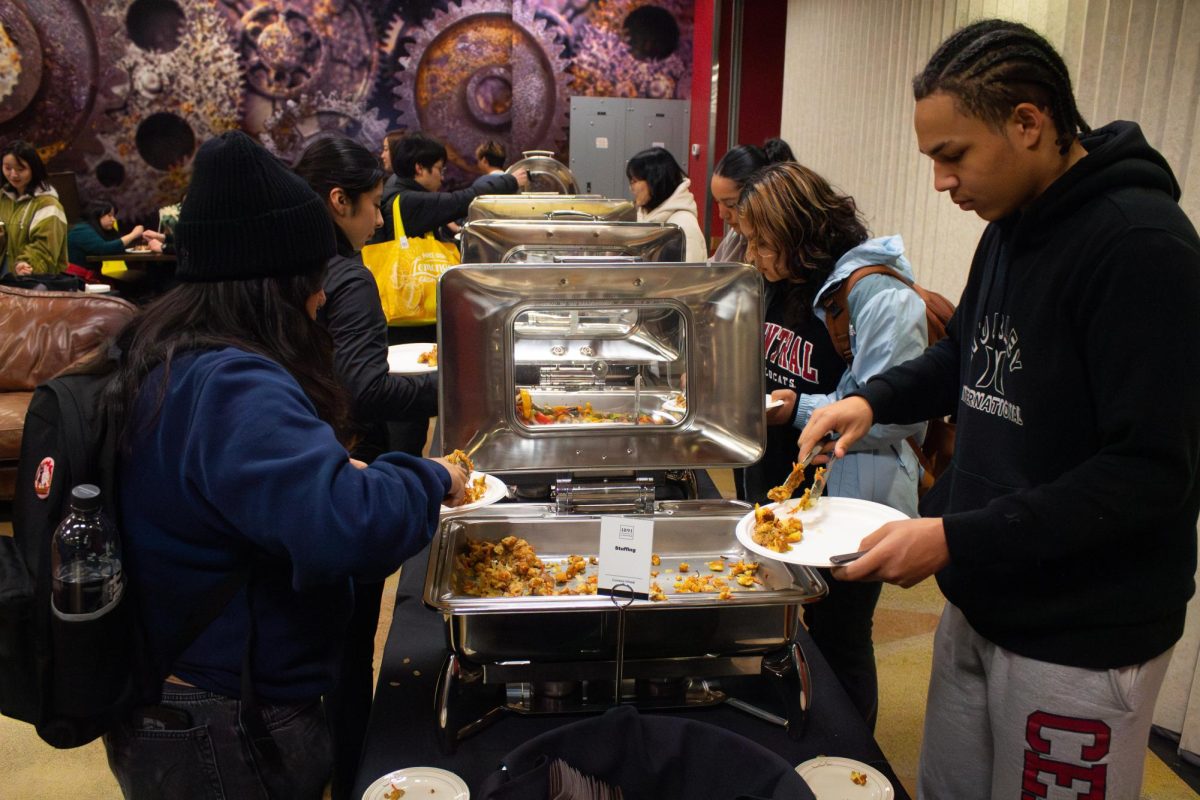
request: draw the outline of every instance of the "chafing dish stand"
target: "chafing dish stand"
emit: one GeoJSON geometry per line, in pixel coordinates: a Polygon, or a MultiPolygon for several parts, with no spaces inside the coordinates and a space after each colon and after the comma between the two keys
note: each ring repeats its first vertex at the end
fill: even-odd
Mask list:
{"type": "MultiPolygon", "coordinates": [[[[445,630],[441,616],[429,611],[422,602],[428,554],[427,550],[411,559],[402,570],[391,627],[384,647],[376,692],[353,796],[359,798],[373,780],[390,771],[415,766],[431,766],[450,770],[463,778],[474,794],[517,744],[578,718],[553,715],[509,715],[503,721],[459,743],[455,753],[444,752],[440,745],[437,712],[432,699],[446,654],[445,630]]],[[[862,761],[880,770],[893,784],[898,800],[910,800],[868,728],[806,632],[801,629],[795,638],[806,657],[811,676],[811,694],[804,734],[800,739],[790,739],[782,727],[744,713],[726,704],[690,710],[652,712],[675,716],[685,715],[739,733],[797,764],[819,755],[841,756],[862,761]]],[[[727,693],[780,716],[785,711],[767,683],[757,675],[723,681],[727,693]]],[[[737,764],[716,764],[713,769],[737,769],[737,764]]],[[[596,747],[616,747],[619,743],[597,742],[596,747]]]]}

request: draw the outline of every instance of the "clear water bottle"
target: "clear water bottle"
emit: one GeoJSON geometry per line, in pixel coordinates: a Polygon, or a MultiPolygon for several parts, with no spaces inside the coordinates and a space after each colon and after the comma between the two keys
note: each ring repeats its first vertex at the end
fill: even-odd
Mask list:
{"type": "Polygon", "coordinates": [[[102,513],[100,488],[91,484],[82,484],[71,489],[70,511],[56,529],[52,544],[52,606],[55,614],[64,619],[93,619],[101,616],[115,606],[124,589],[119,538],[115,524],[102,513]]]}

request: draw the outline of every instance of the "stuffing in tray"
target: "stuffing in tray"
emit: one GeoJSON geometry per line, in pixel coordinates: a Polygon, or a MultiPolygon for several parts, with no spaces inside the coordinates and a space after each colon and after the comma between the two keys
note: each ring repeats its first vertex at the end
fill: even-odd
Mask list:
{"type": "MultiPolygon", "coordinates": [[[[456,556],[458,589],[464,594],[479,597],[575,595],[593,595],[597,593],[598,576],[585,574],[589,565],[599,562],[595,556],[570,555],[561,562],[547,563],[538,556],[535,549],[526,539],[508,535],[497,542],[467,539],[465,548],[456,556]]],[[[734,589],[731,578],[741,590],[752,591],[763,583],[756,575],[760,563],[739,561],[732,563],[716,562],[729,571],[730,577],[694,574],[677,576],[671,588],[674,593],[715,593],[720,600],[731,600],[734,589]]],[[[669,596],[655,580],[651,585],[650,600],[667,601],[669,596]]],[[[679,571],[684,572],[689,565],[682,563],[679,571]]]]}

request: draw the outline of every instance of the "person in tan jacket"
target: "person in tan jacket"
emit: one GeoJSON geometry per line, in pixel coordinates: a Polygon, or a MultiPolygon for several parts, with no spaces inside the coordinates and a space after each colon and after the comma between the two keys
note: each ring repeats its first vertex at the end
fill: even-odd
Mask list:
{"type": "Polygon", "coordinates": [[[665,148],[653,147],[635,154],[627,163],[626,171],[639,222],[659,222],[675,224],[683,230],[686,240],[685,261],[689,263],[705,262],[708,254],[703,232],[700,228],[695,200],[690,190],[690,180],[671,154],[665,148]]]}

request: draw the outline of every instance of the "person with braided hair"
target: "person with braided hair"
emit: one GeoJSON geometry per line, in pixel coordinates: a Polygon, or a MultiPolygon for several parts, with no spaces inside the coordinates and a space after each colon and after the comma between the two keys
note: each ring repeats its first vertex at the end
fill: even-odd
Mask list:
{"type": "Polygon", "coordinates": [[[1136,123],[1117,121],[1091,131],[1078,112],[1064,60],[1039,34],[1013,21],[985,20],[959,30],[942,43],[914,82],[917,145],[933,162],[934,188],[988,222],[947,336],[918,357],[875,376],[854,395],[814,412],[799,439],[801,453],[832,432],[840,455],[875,424],[900,424],[955,413],[958,425],[953,461],[921,503],[922,518],[887,524],[861,541],[865,556],[833,573],[842,580],[884,580],[908,587],[934,573],[947,601],[936,635],[918,786],[918,798],[1045,797],[1052,783],[1091,798],[1138,798],[1153,708],[1194,587],[1200,490],[1200,332],[1200,237],[1178,204],[1180,187],[1165,159],[1148,144],[1136,123]]]}

